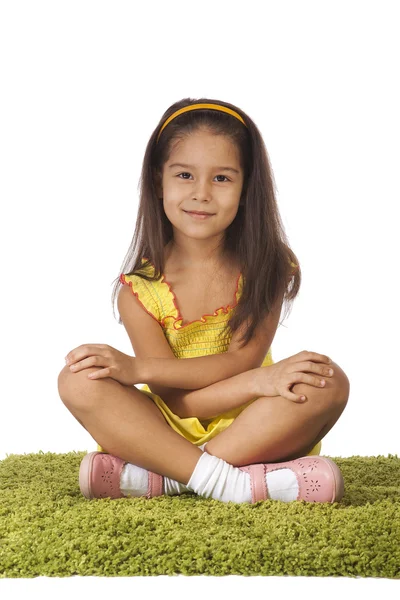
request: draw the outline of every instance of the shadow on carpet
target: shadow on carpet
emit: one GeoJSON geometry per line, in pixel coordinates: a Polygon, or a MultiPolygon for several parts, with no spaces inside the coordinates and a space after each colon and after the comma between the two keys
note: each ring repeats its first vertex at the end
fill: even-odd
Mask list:
{"type": "Polygon", "coordinates": [[[285,502],[268,500],[252,504],[225,503],[188,493],[178,496],[162,496],[154,498],[86,499],[80,492],[78,479],[80,462],[87,452],[60,454],[41,452],[37,454],[9,455],[0,462],[0,578],[12,578],[88,576],[155,576],[159,575],[319,576],[369,577],[400,579],[400,458],[396,455],[371,457],[357,456],[342,458],[331,457],[341,469],[345,484],[344,496],[339,503],[308,503],[304,501],[285,502]]]}

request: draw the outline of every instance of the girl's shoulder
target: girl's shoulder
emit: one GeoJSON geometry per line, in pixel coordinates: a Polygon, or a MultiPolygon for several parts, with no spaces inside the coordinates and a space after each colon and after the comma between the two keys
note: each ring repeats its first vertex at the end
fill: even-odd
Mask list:
{"type": "MultiPolygon", "coordinates": [[[[120,282],[124,285],[128,285],[145,310],[159,322],[162,318],[163,308],[167,295],[167,291],[160,285],[162,277],[153,281],[141,276],[141,274],[152,277],[154,274],[155,268],[153,264],[149,264],[134,273],[130,274],[120,274],[120,282]]],[[[142,258],[142,266],[146,263],[147,259],[142,258]]]]}

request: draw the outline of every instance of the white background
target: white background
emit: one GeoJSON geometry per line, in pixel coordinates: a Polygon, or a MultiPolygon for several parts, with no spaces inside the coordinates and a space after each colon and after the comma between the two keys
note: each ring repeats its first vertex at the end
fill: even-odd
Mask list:
{"type": "MultiPolygon", "coordinates": [[[[57,378],[67,353],[83,343],[103,343],[133,355],[128,335],[112,312],[111,291],[134,232],[138,202],[138,184],[145,147],[165,108],[183,97],[209,97],[236,104],[254,120],[265,140],[277,184],[280,212],[290,244],[300,261],[303,274],[302,287],[289,316],[278,329],[271,348],[275,362],[305,349],[327,354],[346,371],[351,386],[349,402],[339,421],[323,440],[322,455],[347,457],[400,454],[398,362],[399,315],[398,304],[399,109],[398,60],[400,48],[395,2],[318,1],[288,2],[151,2],[147,3],[70,0],[66,2],[13,2],[0,4],[0,93],[1,297],[2,434],[0,438],[0,460],[12,453],[94,451],[97,443],[69,412],[58,395],[57,378]]],[[[281,588],[290,578],[267,578],[281,588]]]]}

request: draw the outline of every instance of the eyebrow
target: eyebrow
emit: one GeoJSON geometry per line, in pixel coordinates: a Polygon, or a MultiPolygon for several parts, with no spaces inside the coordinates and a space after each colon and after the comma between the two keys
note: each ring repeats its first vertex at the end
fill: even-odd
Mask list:
{"type": "MultiPolygon", "coordinates": [[[[234,168],[225,166],[220,166],[222,167],[215,167],[216,170],[225,171],[230,171],[237,174],[240,174],[238,170],[234,168]]],[[[180,167],[193,169],[195,167],[192,165],[185,164],[179,163],[175,163],[170,165],[169,166],[170,169],[174,167],[180,167]]]]}

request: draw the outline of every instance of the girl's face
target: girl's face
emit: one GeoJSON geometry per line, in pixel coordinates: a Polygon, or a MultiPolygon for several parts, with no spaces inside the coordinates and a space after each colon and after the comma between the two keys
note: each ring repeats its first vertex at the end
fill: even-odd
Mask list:
{"type": "Polygon", "coordinates": [[[226,137],[209,133],[204,130],[199,130],[183,140],[179,140],[173,147],[169,159],[163,167],[162,186],[159,190],[163,199],[165,213],[173,226],[175,239],[188,236],[200,240],[215,238],[214,242],[222,241],[224,232],[234,219],[238,211],[244,176],[240,163],[239,153],[235,145],[226,137]],[[184,211],[204,211],[214,215],[203,219],[194,219],[184,211]]]}

